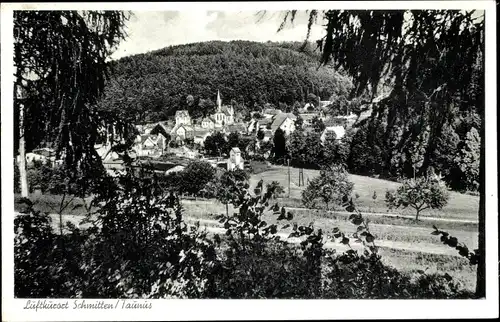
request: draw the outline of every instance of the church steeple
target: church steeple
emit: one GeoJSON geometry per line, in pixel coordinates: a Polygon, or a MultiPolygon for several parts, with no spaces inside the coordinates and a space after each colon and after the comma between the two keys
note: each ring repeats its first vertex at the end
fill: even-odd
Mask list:
{"type": "Polygon", "coordinates": [[[217,98],[217,102],[218,110],[220,113],[221,109],[222,101],[221,102],[220,93],[218,89],[217,98]]]}

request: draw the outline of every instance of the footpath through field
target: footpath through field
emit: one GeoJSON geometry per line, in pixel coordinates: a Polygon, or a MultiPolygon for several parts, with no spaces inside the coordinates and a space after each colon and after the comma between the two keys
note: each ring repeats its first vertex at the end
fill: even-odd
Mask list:
{"type": "MultiPolygon", "coordinates": [[[[384,248],[389,248],[410,251],[444,255],[448,255],[460,257],[460,256],[456,250],[444,245],[425,243],[412,243],[395,241],[381,240],[376,240],[375,242],[377,246],[384,248]]],[[[208,232],[216,234],[224,234],[225,230],[218,221],[214,220],[186,217],[184,219],[188,222],[193,222],[191,223],[199,222],[201,227],[204,227],[208,232]]],[[[335,249],[341,251],[349,250],[349,246],[342,244],[339,242],[326,242],[324,247],[328,249],[335,249]]],[[[301,242],[301,238],[288,238],[290,232],[278,232],[276,235],[290,243],[294,243],[297,244],[301,242]]],[[[351,246],[354,249],[363,249],[364,246],[360,243],[352,243],[351,246]]]]}
{"type": "MultiPolygon", "coordinates": [[[[428,216],[421,215],[419,220],[430,221],[454,222],[461,223],[467,223],[476,224],[479,222],[476,220],[469,220],[454,218],[444,218],[428,216]]],[[[416,216],[405,215],[394,213],[380,213],[366,212],[362,212],[363,215],[370,216],[381,216],[397,218],[414,219],[416,216]]],[[[324,212],[335,214],[339,214],[348,215],[353,212],[339,211],[326,211],[324,212]]],[[[293,210],[310,210],[309,208],[293,207],[285,207],[286,209],[293,210]]]]}
{"type": "MultiPolygon", "coordinates": [[[[459,256],[456,250],[439,244],[433,244],[426,242],[412,242],[414,243],[386,240],[382,240],[376,239],[376,245],[383,248],[388,248],[416,252],[443,255],[459,256]]],[[[184,216],[184,220],[188,223],[193,224],[198,221],[201,228],[212,234],[224,234],[225,230],[217,220],[198,218],[184,216]]],[[[84,229],[86,225],[82,225],[81,222],[85,216],[71,215],[63,215],[63,222],[71,222],[76,226],[84,229]]],[[[329,241],[325,243],[324,247],[328,249],[335,249],[339,251],[344,251],[350,248],[349,246],[336,242],[329,241]]],[[[301,238],[288,238],[290,232],[279,232],[276,235],[290,243],[297,244],[301,242],[301,238]]],[[[51,214],[53,228],[58,231],[59,223],[59,214],[51,214]]],[[[351,247],[358,250],[363,248],[362,243],[352,243],[351,247]]],[[[21,215],[20,213],[16,212],[16,215],[21,215]]]]}

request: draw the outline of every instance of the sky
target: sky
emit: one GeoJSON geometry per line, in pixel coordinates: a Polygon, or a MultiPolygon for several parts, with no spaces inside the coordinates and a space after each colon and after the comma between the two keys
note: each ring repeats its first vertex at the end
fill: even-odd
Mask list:
{"type": "MultiPolygon", "coordinates": [[[[304,11],[298,12],[293,25],[288,25],[278,34],[277,30],[283,19],[285,12],[281,11],[267,12],[263,15],[257,11],[241,11],[237,12],[217,11],[201,11],[192,10],[188,11],[134,11],[133,15],[127,24],[126,30],[129,37],[121,43],[111,58],[116,59],[126,56],[150,51],[174,45],[214,40],[228,41],[232,40],[269,41],[302,41],[306,38],[308,14],[304,11]]],[[[324,27],[321,25],[322,21],[318,20],[317,24],[313,26],[310,39],[315,41],[324,35],[324,27]]]]}

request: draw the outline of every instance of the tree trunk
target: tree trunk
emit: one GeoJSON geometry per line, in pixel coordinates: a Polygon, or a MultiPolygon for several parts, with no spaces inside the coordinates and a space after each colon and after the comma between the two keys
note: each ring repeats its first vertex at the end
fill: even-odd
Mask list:
{"type": "Polygon", "coordinates": [[[19,104],[20,109],[19,114],[19,156],[20,160],[18,164],[19,168],[20,175],[21,197],[28,197],[28,182],[27,178],[26,159],[25,143],[24,128],[24,103],[19,104]]]}
{"type": "Polygon", "coordinates": [[[228,203],[226,203],[226,216],[228,217],[229,216],[228,213],[228,203]]]}
{"type": "Polygon", "coordinates": [[[477,267],[476,286],[476,295],[478,298],[482,298],[486,296],[485,266],[485,255],[486,253],[485,224],[485,152],[484,118],[482,124],[480,151],[480,179],[480,186],[479,191],[480,195],[479,200],[478,223],[478,238],[479,260],[477,267]]]}
{"type": "Polygon", "coordinates": [[[417,210],[416,215],[416,221],[420,220],[418,219],[420,211],[420,210],[417,209],[416,212],[417,210]]]}

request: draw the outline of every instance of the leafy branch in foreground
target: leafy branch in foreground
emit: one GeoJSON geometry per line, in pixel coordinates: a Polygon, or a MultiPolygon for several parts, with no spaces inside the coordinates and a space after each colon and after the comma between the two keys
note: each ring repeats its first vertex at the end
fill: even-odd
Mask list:
{"type": "Polygon", "coordinates": [[[433,225],[434,231],[430,233],[433,235],[441,235],[440,239],[444,244],[456,249],[462,257],[464,257],[468,259],[471,265],[476,265],[479,263],[480,255],[479,250],[475,249],[472,253],[465,244],[459,242],[457,238],[452,236],[447,232],[439,230],[435,225],[433,225]]]}

